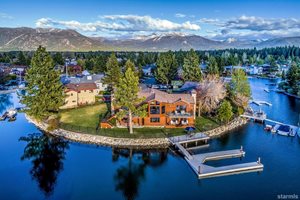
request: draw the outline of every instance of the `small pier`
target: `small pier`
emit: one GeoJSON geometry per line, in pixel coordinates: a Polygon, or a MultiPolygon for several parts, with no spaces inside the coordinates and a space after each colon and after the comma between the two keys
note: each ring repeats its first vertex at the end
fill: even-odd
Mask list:
{"type": "Polygon", "coordinates": [[[195,143],[197,146],[199,142],[205,142],[203,143],[207,144],[207,142],[210,138],[210,137],[203,133],[195,133],[193,134],[189,134],[177,136],[171,137],[168,138],[172,145],[176,145],[174,144],[177,143],[181,144],[186,147],[188,143],[195,143]]]}
{"type": "Polygon", "coordinates": [[[272,104],[266,101],[258,100],[252,100],[248,103],[253,103],[259,106],[263,105],[272,106],[272,104]]]}
{"type": "Polygon", "coordinates": [[[223,159],[243,157],[245,156],[245,152],[242,147],[240,149],[221,151],[198,154],[192,155],[183,145],[189,142],[202,141],[206,141],[210,138],[204,134],[198,134],[196,138],[184,140],[184,137],[181,136],[169,138],[170,142],[181,152],[187,162],[199,178],[206,178],[210,177],[227,175],[239,173],[244,173],[248,172],[261,171],[263,170],[263,163],[262,165],[259,158],[257,162],[253,162],[240,164],[230,165],[218,167],[213,167],[205,164],[206,161],[213,160],[219,160],[223,159]]]}

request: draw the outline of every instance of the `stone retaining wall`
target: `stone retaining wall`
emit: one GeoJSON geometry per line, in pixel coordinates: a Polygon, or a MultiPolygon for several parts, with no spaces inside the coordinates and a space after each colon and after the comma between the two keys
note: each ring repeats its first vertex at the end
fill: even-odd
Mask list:
{"type": "Polygon", "coordinates": [[[239,127],[246,124],[248,122],[245,118],[237,117],[228,124],[227,125],[223,125],[212,130],[211,130],[204,132],[206,134],[211,137],[216,137],[221,135],[229,131],[239,127]]]}
{"type": "MultiPolygon", "coordinates": [[[[42,130],[54,136],[61,137],[72,141],[90,144],[102,145],[107,146],[123,148],[143,149],[166,148],[170,145],[168,138],[151,138],[147,139],[129,138],[118,138],[103,136],[79,133],[68,131],[61,129],[54,130],[49,132],[47,129],[47,124],[45,123],[34,120],[27,115],[26,116],[28,121],[34,124],[42,130]]],[[[234,129],[247,123],[247,120],[239,117],[235,119],[228,124],[224,125],[212,130],[204,132],[206,134],[211,137],[215,137],[234,129]]]]}
{"type": "Polygon", "coordinates": [[[90,144],[102,145],[107,146],[123,148],[144,149],[165,148],[169,147],[169,142],[167,138],[157,138],[141,139],[135,138],[137,139],[131,138],[118,138],[103,136],[87,134],[78,133],[64,130],[63,129],[59,129],[52,131],[47,131],[47,124],[34,120],[27,115],[26,114],[26,119],[27,117],[28,121],[34,124],[42,130],[54,136],[56,136],[64,138],[72,141],[90,144]]]}

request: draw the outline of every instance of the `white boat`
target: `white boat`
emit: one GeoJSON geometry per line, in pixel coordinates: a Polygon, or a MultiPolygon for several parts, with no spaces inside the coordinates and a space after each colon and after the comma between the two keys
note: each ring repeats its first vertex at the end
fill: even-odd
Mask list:
{"type": "Polygon", "coordinates": [[[268,93],[270,92],[268,88],[267,90],[265,87],[264,91],[268,93]]]}
{"type": "Polygon", "coordinates": [[[17,114],[17,110],[15,109],[9,109],[7,112],[7,117],[10,118],[14,118],[17,114]]]}

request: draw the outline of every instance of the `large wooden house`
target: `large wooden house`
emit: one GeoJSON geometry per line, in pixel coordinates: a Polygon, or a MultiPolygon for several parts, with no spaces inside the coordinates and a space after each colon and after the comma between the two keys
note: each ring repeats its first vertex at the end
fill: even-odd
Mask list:
{"type": "MultiPolygon", "coordinates": [[[[139,97],[143,98],[145,99],[143,103],[148,105],[147,110],[147,116],[143,117],[133,116],[133,127],[155,127],[178,128],[182,128],[195,125],[196,101],[196,94],[194,90],[188,94],[172,94],[154,89],[148,88],[142,90],[138,93],[139,97]]],[[[126,127],[128,123],[128,118],[126,117],[117,122],[120,127],[126,127]]],[[[107,123],[102,123],[101,126],[103,128],[110,128],[107,123]]]]}

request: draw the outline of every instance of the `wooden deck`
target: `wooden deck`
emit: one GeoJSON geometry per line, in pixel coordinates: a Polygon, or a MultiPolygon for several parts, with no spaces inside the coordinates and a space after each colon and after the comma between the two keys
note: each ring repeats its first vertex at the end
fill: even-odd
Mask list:
{"type": "Polygon", "coordinates": [[[187,134],[185,135],[170,137],[168,138],[171,143],[172,144],[174,145],[176,143],[181,143],[179,144],[185,143],[201,141],[206,141],[210,139],[210,137],[203,133],[194,133],[196,134],[188,135],[187,134]]]}

